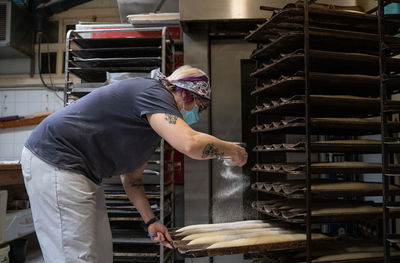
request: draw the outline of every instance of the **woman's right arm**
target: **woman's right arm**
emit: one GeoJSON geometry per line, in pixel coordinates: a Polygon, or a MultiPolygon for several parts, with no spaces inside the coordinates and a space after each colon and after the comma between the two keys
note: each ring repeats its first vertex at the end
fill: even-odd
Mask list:
{"type": "Polygon", "coordinates": [[[239,146],[234,143],[221,140],[213,136],[193,130],[183,119],[174,115],[162,113],[157,113],[155,114],[147,114],[147,119],[154,130],[163,138],[177,150],[194,159],[202,160],[203,159],[210,159],[222,157],[229,157],[239,166],[243,166],[247,161],[248,154],[245,149],[239,146]]]}

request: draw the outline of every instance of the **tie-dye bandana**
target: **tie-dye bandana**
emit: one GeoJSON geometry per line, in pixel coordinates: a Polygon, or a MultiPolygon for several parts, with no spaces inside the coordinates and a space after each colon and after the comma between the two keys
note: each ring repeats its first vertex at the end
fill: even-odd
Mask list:
{"type": "MultiPolygon", "coordinates": [[[[199,77],[191,77],[178,80],[174,81],[171,81],[170,83],[175,86],[192,92],[202,97],[210,100],[211,98],[211,88],[207,77],[206,76],[203,76],[199,77]]],[[[153,78],[159,81],[165,85],[167,85],[169,82],[166,78],[166,76],[157,69],[158,70],[154,70],[151,72],[152,78],[153,78]]]]}

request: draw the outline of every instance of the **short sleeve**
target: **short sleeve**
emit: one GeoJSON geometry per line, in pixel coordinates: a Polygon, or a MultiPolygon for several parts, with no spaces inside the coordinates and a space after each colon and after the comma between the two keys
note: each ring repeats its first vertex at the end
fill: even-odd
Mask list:
{"type": "Polygon", "coordinates": [[[179,112],[174,98],[171,92],[166,89],[160,85],[155,85],[150,87],[139,94],[136,100],[136,106],[139,113],[141,117],[145,116],[146,114],[163,113],[171,114],[180,117],[182,117],[181,113],[179,112]]]}

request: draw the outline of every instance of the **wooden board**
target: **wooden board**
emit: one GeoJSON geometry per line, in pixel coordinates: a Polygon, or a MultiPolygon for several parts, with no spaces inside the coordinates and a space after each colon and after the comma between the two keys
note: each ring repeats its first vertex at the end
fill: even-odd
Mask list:
{"type": "Polygon", "coordinates": [[[24,180],[22,174],[21,165],[19,164],[0,164],[0,186],[24,184],[24,180]]]}
{"type": "Polygon", "coordinates": [[[49,115],[51,114],[49,112],[49,114],[41,116],[31,118],[27,118],[15,120],[10,121],[0,122],[0,129],[13,128],[17,127],[26,126],[36,125],[38,124],[49,115]]]}

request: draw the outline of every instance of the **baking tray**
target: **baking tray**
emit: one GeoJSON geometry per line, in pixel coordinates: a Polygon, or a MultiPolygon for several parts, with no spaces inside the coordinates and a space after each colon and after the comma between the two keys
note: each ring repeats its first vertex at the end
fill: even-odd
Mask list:
{"type": "MultiPolygon", "coordinates": [[[[372,202],[368,202],[344,200],[314,200],[313,202],[312,219],[313,223],[342,222],[349,222],[354,220],[376,219],[382,217],[382,204],[377,204],[372,202]],[[344,213],[334,211],[330,213],[326,211],[322,213],[317,212],[327,207],[337,209],[342,208],[348,210],[344,213]],[[369,212],[365,212],[354,210],[360,207],[367,207],[372,207],[373,210],[369,212]]],[[[252,203],[252,207],[259,212],[283,221],[290,223],[305,223],[306,213],[306,205],[304,200],[300,199],[278,199],[280,200],[255,201],[252,203]]]]}
{"type": "MultiPolygon", "coordinates": [[[[311,152],[348,152],[371,153],[381,153],[381,140],[333,140],[331,141],[323,141],[311,142],[311,152]]],[[[253,152],[305,152],[305,142],[300,142],[296,143],[290,144],[285,143],[281,144],[263,145],[258,145],[253,148],[253,152]]],[[[388,144],[388,150],[391,152],[400,152],[400,142],[393,142],[388,144]]]]}
{"type": "Polygon", "coordinates": [[[76,66],[83,68],[89,68],[120,67],[160,67],[161,63],[161,57],[147,57],[125,58],[120,57],[118,58],[87,58],[73,57],[73,61],[76,66]]]}
{"type": "MultiPolygon", "coordinates": [[[[378,120],[374,120],[355,118],[311,118],[311,133],[314,135],[357,135],[378,134],[381,132],[380,128],[381,122],[378,120]]],[[[283,134],[305,134],[305,122],[304,118],[297,118],[289,120],[282,120],[278,122],[267,123],[254,126],[251,130],[252,133],[263,132],[283,134]]],[[[393,132],[400,131],[400,123],[398,122],[388,121],[388,129],[393,132]]]]}
{"type": "Polygon", "coordinates": [[[133,47],[111,48],[92,48],[76,50],[71,50],[71,54],[78,57],[87,59],[92,58],[104,58],[127,57],[157,57],[161,56],[161,46],[156,47],[133,47]]]}
{"type": "MultiPolygon", "coordinates": [[[[379,75],[379,56],[357,53],[350,53],[314,50],[310,50],[310,71],[317,72],[321,72],[337,74],[352,74],[375,75],[379,75]]],[[[271,63],[265,63],[256,71],[250,74],[250,77],[270,79],[277,78],[281,75],[291,75],[304,69],[304,54],[303,50],[297,50],[288,54],[282,54],[276,59],[271,59],[271,63]]],[[[386,58],[386,64],[389,70],[394,73],[400,71],[400,59],[392,58],[386,58]]]]}
{"type": "MultiPolygon", "coordinates": [[[[347,242],[336,248],[337,249],[332,249],[332,246],[326,248],[322,248],[312,253],[313,259],[312,263],[320,257],[335,255],[347,253],[352,254],[351,252],[348,252],[347,248],[355,250],[353,253],[371,252],[367,250],[360,250],[360,246],[355,246],[358,244],[357,239],[351,243],[347,242]]],[[[379,251],[376,251],[382,255],[380,256],[375,255],[368,258],[349,259],[345,260],[346,259],[340,260],[332,260],[334,259],[328,260],[328,259],[319,261],[317,262],[326,263],[373,263],[384,262],[384,248],[380,247],[379,251]]],[[[392,247],[391,256],[391,262],[400,262],[400,253],[398,249],[392,247]]],[[[301,257],[298,256],[292,259],[292,262],[298,262],[305,263],[306,261],[304,253],[302,252],[301,257]]],[[[378,244],[371,244],[371,246],[375,245],[376,248],[378,244]]]]}
{"type": "MultiPolygon", "coordinates": [[[[380,79],[378,76],[374,76],[351,74],[334,74],[328,73],[310,72],[310,83],[312,94],[337,95],[346,95],[378,97],[380,96],[379,91],[380,79]]],[[[304,94],[305,89],[304,78],[304,74],[301,70],[292,75],[281,75],[277,78],[266,81],[263,82],[262,86],[255,87],[251,94],[252,95],[271,97],[290,97],[294,95],[299,95],[304,94]]],[[[387,88],[394,91],[399,90],[400,83],[400,79],[393,79],[387,82],[387,88]]]]}
{"type": "MultiPolygon", "coordinates": [[[[321,163],[311,163],[311,173],[315,174],[330,173],[379,173],[382,171],[382,167],[381,163],[354,162],[325,162],[321,163]]],[[[269,164],[255,164],[251,170],[255,172],[259,172],[275,174],[302,175],[305,175],[306,165],[302,163],[298,164],[284,164],[273,163],[269,164]]],[[[400,172],[400,165],[396,164],[391,164],[389,169],[390,169],[392,173],[396,173],[400,172]]]]}
{"type": "Polygon", "coordinates": [[[138,38],[76,38],[72,41],[77,44],[80,48],[84,49],[105,48],[114,48],[137,47],[160,47],[162,39],[161,37],[150,38],[140,37],[138,38]]]}
{"type": "MultiPolygon", "coordinates": [[[[327,117],[360,117],[375,116],[380,114],[380,98],[371,98],[351,96],[327,95],[311,95],[310,100],[312,109],[311,114],[312,116],[327,117]]],[[[273,100],[256,106],[251,112],[252,114],[259,113],[276,115],[295,116],[305,116],[305,95],[296,95],[290,98],[281,98],[277,100],[273,100]]],[[[392,101],[390,104],[394,106],[400,107],[400,101],[392,101]]]]}
{"type": "MultiPolygon", "coordinates": [[[[329,246],[323,247],[318,246],[313,247],[312,256],[313,260],[322,256],[329,255],[335,255],[345,253],[370,252],[374,251],[378,252],[382,252],[382,257],[373,257],[362,259],[341,260],[329,261],[322,261],[325,263],[335,263],[333,262],[342,263],[372,263],[383,262],[383,254],[384,248],[379,244],[375,241],[370,239],[358,239],[347,237],[336,240],[338,242],[332,242],[329,246]]],[[[283,256],[289,262],[306,263],[306,251],[301,251],[300,253],[282,254],[276,253],[268,254],[263,258],[253,261],[253,263],[271,263],[270,258],[278,258],[283,256]]],[[[392,252],[399,253],[399,250],[393,248],[392,252]]],[[[400,259],[400,256],[393,256],[392,259],[400,259]]]]}
{"type": "MultiPolygon", "coordinates": [[[[366,33],[377,34],[378,32],[377,16],[375,15],[343,10],[336,10],[328,8],[314,8],[310,5],[309,12],[309,17],[310,27],[323,28],[327,28],[337,30],[345,30],[355,33],[366,33]]],[[[256,41],[266,35],[273,35],[277,32],[281,32],[299,30],[303,30],[304,20],[304,7],[293,7],[284,9],[275,14],[269,19],[255,30],[250,32],[250,34],[245,39],[249,41],[256,41]]],[[[392,35],[397,33],[399,21],[398,19],[388,19],[385,23],[385,34],[392,35]]]]}
{"type": "Polygon", "coordinates": [[[84,81],[89,82],[103,82],[107,81],[106,72],[149,72],[154,69],[159,68],[156,66],[152,66],[154,67],[106,67],[100,68],[96,67],[90,68],[70,67],[68,70],[75,75],[80,78],[84,81]]]}
{"type": "MultiPolygon", "coordinates": [[[[373,42],[368,42],[364,46],[361,40],[352,39],[352,32],[345,31],[340,35],[315,35],[310,38],[310,49],[352,53],[358,53],[374,55],[379,55],[377,44],[373,42]]],[[[280,33],[275,36],[268,39],[267,43],[259,43],[256,48],[252,53],[250,57],[251,59],[264,60],[268,60],[275,57],[280,54],[287,54],[304,47],[304,33],[299,31],[292,32],[280,33]]]]}
{"type": "MultiPolygon", "coordinates": [[[[261,253],[282,251],[286,251],[296,249],[302,249],[306,247],[306,240],[286,242],[274,243],[258,245],[253,245],[227,248],[209,249],[206,248],[212,244],[199,245],[195,246],[186,246],[187,242],[176,240],[173,243],[175,248],[177,248],[180,253],[186,256],[197,257],[209,257],[223,255],[241,254],[248,253],[261,253]]],[[[326,238],[312,241],[313,244],[318,243],[331,242],[335,239],[327,236],[326,238]]]]}
{"type": "MultiPolygon", "coordinates": [[[[328,198],[347,197],[370,196],[382,196],[382,183],[353,182],[342,182],[338,181],[332,182],[332,180],[325,180],[313,180],[312,187],[312,196],[316,198],[328,198]],[[346,189],[334,187],[336,183],[344,184],[348,184],[353,188],[346,189]],[[324,186],[324,190],[315,188],[319,185],[324,186]],[[364,187],[368,185],[368,189],[364,187]],[[362,188],[359,186],[365,186],[362,188]]],[[[289,180],[291,181],[279,182],[256,182],[251,185],[251,189],[275,195],[282,196],[286,198],[290,198],[297,199],[297,198],[304,199],[306,191],[306,185],[305,180],[289,180]]],[[[391,186],[390,193],[392,195],[400,193],[400,186],[391,186]]]]}

